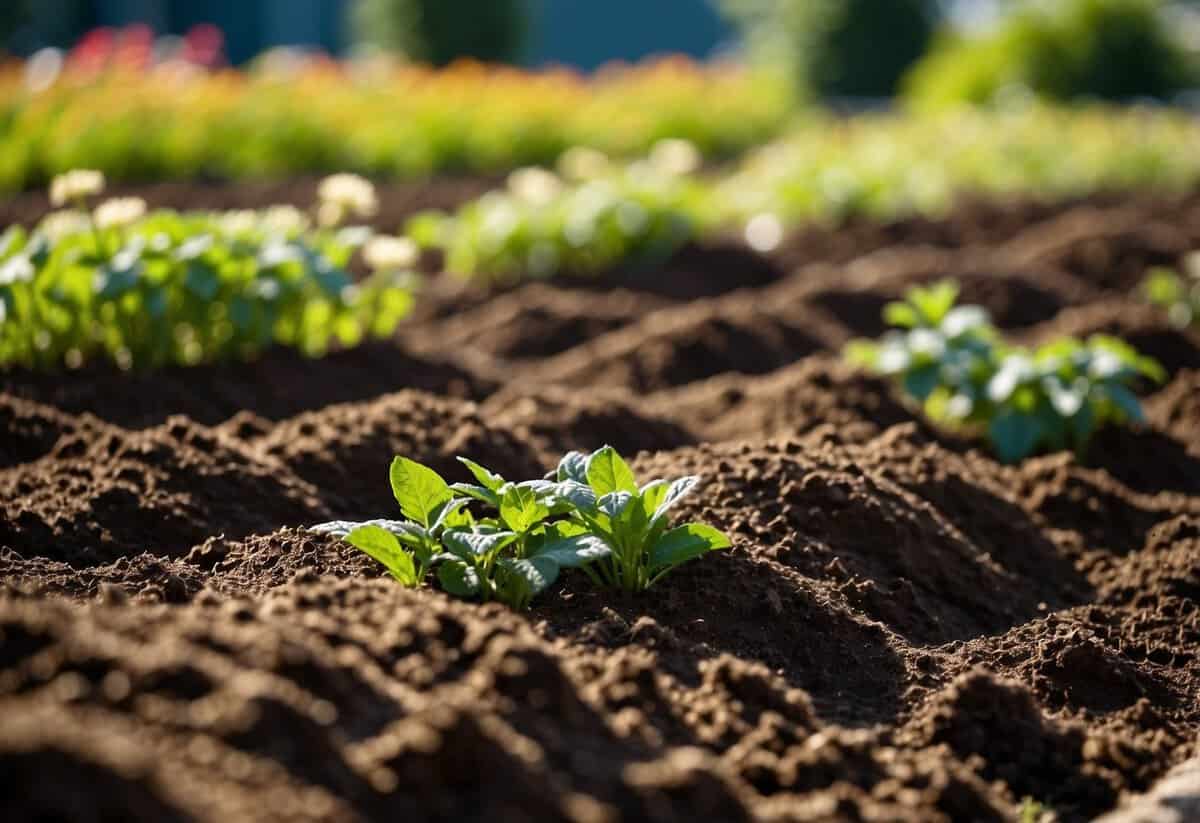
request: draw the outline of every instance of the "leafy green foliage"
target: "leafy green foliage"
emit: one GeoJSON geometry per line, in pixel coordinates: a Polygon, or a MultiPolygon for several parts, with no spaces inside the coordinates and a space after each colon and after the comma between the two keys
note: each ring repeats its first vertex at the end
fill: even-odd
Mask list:
{"type": "Polygon", "coordinates": [[[273,345],[292,346],[311,356],[323,355],[332,345],[351,346],[370,336],[388,336],[412,305],[409,284],[393,272],[381,273],[355,284],[345,268],[364,237],[363,230],[305,232],[275,228],[272,214],[186,214],[160,210],[123,227],[100,228],[84,214],[76,215],[76,226],[65,232],[51,231],[53,217],[31,232],[15,226],[0,239],[0,364],[43,369],[78,364],[100,355],[125,368],[139,369],[249,357],[273,345]]]}
{"type": "Polygon", "coordinates": [[[439,587],[455,597],[501,602],[521,610],[556,580],[564,569],[582,569],[596,584],[636,591],[645,590],[682,563],[731,544],[725,536],[710,526],[694,522],[671,528],[667,512],[695,486],[698,478],[688,477],[671,482],[656,480],[640,488],[626,462],[609,446],[588,455],[570,452],[548,478],[514,483],[468,459],[459,458],[478,482],[448,484],[432,469],[403,457],[395,457],[390,469],[391,488],[406,520],[338,521],[319,525],[313,529],[343,538],[381,563],[404,586],[420,586],[434,567],[439,587]],[[481,504],[495,514],[478,518],[468,507],[481,504]]]}
{"type": "Polygon", "coordinates": [[[1160,381],[1166,377],[1158,363],[1137,353],[1131,346],[1113,337],[1094,335],[1085,342],[1070,338],[1053,341],[1030,353],[1014,349],[1006,353],[988,384],[986,409],[987,433],[1000,459],[1013,463],[1035,452],[1067,448],[1083,453],[1091,436],[1105,425],[1144,421],[1142,410],[1133,389],[1142,377],[1160,381]]]}
{"type": "Polygon", "coordinates": [[[1064,100],[1086,96],[1120,100],[1147,96],[1165,98],[1194,84],[1197,70],[1183,40],[1163,16],[1163,3],[1153,0],[1058,0],[1052,3],[1022,1],[1008,4],[1012,9],[995,31],[982,37],[944,36],[939,45],[915,67],[906,81],[908,97],[921,105],[934,106],[959,103],[988,103],[1014,89],[1025,89],[1043,97],[1064,100]]]}
{"type": "Polygon", "coordinates": [[[607,586],[632,591],[647,589],[676,567],[689,560],[730,545],[729,539],[713,527],[693,522],[670,530],[667,515],[671,507],[693,490],[698,482],[697,477],[685,477],[674,481],[656,480],[639,487],[630,468],[615,450],[606,446],[586,457],[576,453],[565,455],[556,472],[556,479],[567,487],[560,493],[570,501],[569,516],[572,522],[601,538],[612,552],[589,568],[595,579],[607,586]]]}
{"type": "Polygon", "coordinates": [[[1184,328],[1196,324],[1200,324],[1200,256],[1194,255],[1188,258],[1186,267],[1187,277],[1173,269],[1158,267],[1151,269],[1143,285],[1143,291],[1149,301],[1165,309],[1172,324],[1180,328],[1184,328]]]}
{"type": "Polygon", "coordinates": [[[751,54],[764,63],[788,68],[801,94],[810,91],[820,97],[858,96],[863,97],[891,97],[904,71],[923,54],[934,32],[936,3],[929,0],[756,0],[720,0],[720,9],[739,26],[751,54]]]}
{"type": "Polygon", "coordinates": [[[360,41],[399,52],[412,59],[443,66],[459,58],[469,57],[488,62],[508,62],[519,57],[529,26],[529,14],[525,0],[357,0],[353,15],[354,27],[360,41]]]}
{"type": "Polygon", "coordinates": [[[1133,388],[1143,379],[1163,380],[1162,367],[1117,338],[1095,334],[1085,342],[1072,338],[1058,339],[1031,351],[1004,343],[979,306],[954,306],[958,291],[954,284],[946,282],[926,288],[912,288],[904,301],[887,304],[884,319],[904,330],[889,332],[881,341],[852,341],[845,353],[850,362],[895,379],[935,422],[984,432],[1000,459],[1013,463],[1040,451],[1069,448],[1082,453],[1094,432],[1107,425],[1142,421],[1142,412],[1133,388]]]}
{"type": "Polygon", "coordinates": [[[502,280],[520,276],[545,277],[560,273],[580,275],[593,274],[615,266],[646,266],[664,260],[698,232],[707,214],[701,182],[660,162],[644,160],[616,169],[606,168],[590,178],[571,185],[550,171],[536,168],[519,170],[509,177],[509,185],[462,206],[454,215],[430,211],[414,217],[407,226],[408,233],[421,244],[443,250],[448,270],[467,275],[483,274],[502,280]]]}

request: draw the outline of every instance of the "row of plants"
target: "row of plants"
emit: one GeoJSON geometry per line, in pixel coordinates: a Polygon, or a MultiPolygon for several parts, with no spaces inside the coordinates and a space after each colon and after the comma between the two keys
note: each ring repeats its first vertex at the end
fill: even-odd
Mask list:
{"type": "Polygon", "coordinates": [[[661,259],[689,240],[716,233],[740,232],[754,249],[768,252],[781,241],[788,227],[811,221],[837,221],[858,216],[884,220],[912,214],[943,216],[961,196],[1014,195],[1050,199],[1122,190],[1184,191],[1200,183],[1200,156],[1192,149],[1200,135],[1193,118],[1167,110],[1096,107],[1072,109],[1033,105],[1009,111],[966,110],[921,117],[881,113],[840,119],[814,115],[780,139],[755,150],[726,172],[705,172],[700,166],[701,149],[678,139],[659,141],[646,158],[619,164],[593,149],[576,147],[560,156],[556,169],[524,170],[506,186],[449,214],[422,214],[405,228],[420,244],[443,249],[454,272],[504,279],[561,273],[590,274],[618,265],[661,259]]]}
{"type": "Polygon", "coordinates": [[[1069,449],[1083,454],[1093,434],[1107,425],[1143,421],[1144,417],[1135,389],[1145,381],[1162,382],[1166,376],[1160,364],[1114,336],[1094,335],[1085,340],[1065,336],[1031,349],[1004,341],[981,306],[955,306],[959,290],[953,281],[944,281],[931,286],[910,288],[904,300],[887,304],[883,319],[896,328],[877,341],[856,340],[847,345],[846,358],[853,364],[894,379],[905,395],[921,407],[929,420],[955,430],[984,435],[1000,460],[1014,463],[1038,452],[1069,449]]]}
{"type": "Polygon", "coordinates": [[[613,448],[605,446],[589,454],[569,452],[545,478],[513,482],[466,458],[459,458],[477,482],[449,484],[431,468],[398,455],[391,464],[388,479],[404,520],[338,521],[316,525],[313,530],[341,537],[382,564],[396,581],[407,587],[421,587],[432,574],[443,591],[459,598],[499,602],[521,610],[569,569],[577,570],[599,588],[644,592],[682,563],[731,545],[727,537],[711,526],[696,522],[671,527],[669,511],[695,488],[700,478],[658,479],[639,485],[631,468],[613,448]]]}
{"type": "Polygon", "coordinates": [[[140,198],[114,198],[92,206],[106,185],[102,173],[77,169],[53,180],[51,200],[60,207],[31,229],[14,225],[0,237],[0,365],[52,370],[102,357],[127,370],[249,357],[272,345],[290,346],[315,357],[333,345],[352,346],[369,336],[388,337],[411,306],[417,248],[407,239],[374,235],[368,227],[346,225],[349,220],[371,216],[376,206],[374,188],[366,180],[345,174],[326,179],[320,187],[320,201],[311,215],[286,205],[258,212],[182,213],[166,210],[151,212],[140,198]],[[372,272],[366,279],[352,279],[347,267],[357,254],[372,272]]]}
{"type": "Polygon", "coordinates": [[[459,62],[443,70],[401,65],[386,60],[277,62],[253,73],[181,71],[175,66],[140,73],[115,66],[100,74],[66,69],[48,81],[19,66],[0,71],[0,190],[13,191],[44,184],[56,175],[75,168],[95,168],[118,180],[183,179],[201,176],[230,178],[343,171],[382,176],[416,177],[439,173],[490,173],[532,164],[547,164],[573,145],[589,145],[618,156],[639,154],[664,137],[685,137],[709,157],[728,156],[777,135],[789,115],[784,86],[732,65],[701,65],[676,57],[634,66],[615,66],[587,77],[565,69],[531,71],[459,62]]]}
{"type": "Polygon", "coordinates": [[[657,142],[647,157],[628,164],[615,163],[600,151],[577,146],[561,155],[556,172],[539,167],[521,168],[509,175],[505,187],[490,192],[452,213],[431,210],[410,219],[404,231],[422,247],[442,250],[447,270],[463,275],[500,280],[568,274],[584,276],[618,266],[648,266],[659,262],[711,225],[711,198],[706,183],[695,174],[701,163],[700,151],[690,142],[674,138],[657,142]]]}

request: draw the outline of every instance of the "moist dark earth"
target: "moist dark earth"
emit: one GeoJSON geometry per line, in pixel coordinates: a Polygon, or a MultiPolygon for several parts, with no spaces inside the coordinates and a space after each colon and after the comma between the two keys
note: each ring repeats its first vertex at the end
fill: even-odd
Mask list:
{"type": "MultiPolygon", "coordinates": [[[[1007,821],[1030,796],[1067,821],[1087,820],[1145,789],[1173,766],[1200,751],[1200,334],[1174,329],[1135,293],[1144,270],[1200,247],[1200,198],[1103,197],[1061,204],[967,202],[950,217],[797,230],[774,255],[756,255],[731,236],[688,247],[656,269],[529,284],[496,292],[431,275],[424,304],[396,339],[314,361],[275,351],[257,362],[129,376],[99,366],[57,375],[0,374],[0,794],[5,820],[1007,821]],[[610,443],[629,455],[642,478],[698,473],[705,481],[680,515],[717,524],[733,538],[733,549],[687,565],[642,597],[599,592],[569,575],[524,614],[396,587],[368,557],[303,527],[328,519],[394,516],[386,465],[398,452],[465,480],[453,456],[466,455],[513,478],[538,475],[565,450],[610,443]],[[1148,425],[1101,434],[1085,457],[1059,452],[1003,467],[976,438],[932,429],[888,384],[845,368],[838,352],[847,339],[881,332],[880,307],[912,285],[950,276],[1014,338],[1031,342],[1059,334],[1117,333],[1163,362],[1170,380],[1144,389],[1148,425]]],[[[284,186],[155,188],[155,205],[250,206],[311,196],[304,182],[284,186]]],[[[484,185],[461,181],[384,191],[384,228],[393,229],[410,204],[452,205],[484,185]]],[[[5,205],[4,220],[34,218],[43,205],[30,195],[5,205]]]]}

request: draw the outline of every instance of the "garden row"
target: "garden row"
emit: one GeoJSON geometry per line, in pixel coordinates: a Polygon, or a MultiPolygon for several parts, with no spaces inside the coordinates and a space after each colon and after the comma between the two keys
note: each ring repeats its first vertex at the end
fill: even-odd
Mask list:
{"type": "Polygon", "coordinates": [[[40,79],[33,65],[0,70],[0,190],[12,191],[43,185],[56,175],[74,168],[97,168],[114,180],[266,177],[348,170],[379,176],[421,177],[434,173],[498,172],[533,163],[549,163],[570,146],[587,145],[618,155],[640,154],[662,137],[683,136],[715,158],[735,154],[778,133],[790,108],[783,86],[733,65],[706,66],[675,58],[628,67],[615,67],[587,78],[567,70],[526,71],[464,63],[440,70],[369,63],[339,64],[328,61],[303,61],[252,74],[230,71],[207,74],[168,66],[145,73],[117,68],[101,74],[67,69],[60,75],[40,79]]]}

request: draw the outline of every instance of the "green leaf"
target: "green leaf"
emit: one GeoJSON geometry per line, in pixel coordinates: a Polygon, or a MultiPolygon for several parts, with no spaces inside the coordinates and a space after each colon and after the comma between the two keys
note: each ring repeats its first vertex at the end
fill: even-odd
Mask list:
{"type": "Polygon", "coordinates": [[[552,558],[544,556],[525,559],[503,558],[499,561],[498,566],[522,581],[527,585],[529,598],[535,596],[554,582],[559,574],[559,566],[552,558]]]}
{"type": "Polygon", "coordinates": [[[500,502],[500,497],[495,491],[479,485],[466,483],[456,483],[449,486],[452,491],[491,505],[498,507],[500,502]]]}
{"type": "Polygon", "coordinates": [[[917,310],[907,302],[895,301],[885,305],[883,312],[883,320],[890,325],[911,328],[921,325],[921,317],[917,310]]]}
{"type": "Polygon", "coordinates": [[[554,494],[557,499],[566,501],[580,511],[589,513],[595,511],[597,503],[596,495],[588,485],[572,480],[566,480],[557,484],[554,494]]]}
{"type": "Polygon", "coordinates": [[[393,461],[390,468],[390,481],[394,495],[403,513],[408,517],[428,527],[435,511],[440,505],[449,501],[453,495],[448,485],[435,471],[421,464],[398,455],[393,461]]]}
{"type": "Polygon", "coordinates": [[[457,458],[472,474],[483,487],[494,492],[498,490],[504,485],[505,481],[503,477],[498,474],[491,471],[485,467],[465,457],[459,456],[457,458]]]}
{"type": "Polygon", "coordinates": [[[438,567],[438,579],[443,589],[451,595],[462,598],[471,598],[478,594],[480,587],[480,581],[476,569],[461,562],[446,562],[438,567]]]}
{"type": "Polygon", "coordinates": [[[556,476],[559,481],[569,480],[587,484],[587,469],[588,457],[579,451],[570,451],[561,458],[556,471],[556,476]]]}
{"type": "Polygon", "coordinates": [[[139,278],[137,266],[128,268],[115,270],[108,268],[101,270],[96,282],[97,299],[104,301],[113,300],[127,293],[136,286],[139,278]]]}
{"type": "Polygon", "coordinates": [[[220,278],[209,267],[196,263],[188,264],[184,282],[185,288],[202,301],[210,301],[216,296],[220,288],[220,278]]]}
{"type": "Polygon", "coordinates": [[[598,497],[617,491],[624,491],[635,495],[638,491],[635,475],[627,464],[612,446],[605,446],[595,452],[588,458],[586,472],[587,482],[598,497]]]}
{"type": "Polygon", "coordinates": [[[945,316],[949,312],[958,296],[958,286],[952,281],[947,280],[925,287],[915,287],[909,291],[907,296],[909,301],[920,313],[926,325],[937,327],[945,316]]]}
{"type": "Polygon", "coordinates": [[[609,556],[612,552],[610,547],[600,538],[588,533],[548,542],[535,552],[534,558],[549,557],[562,568],[577,568],[599,559],[609,556]]]}
{"type": "Polygon", "coordinates": [[[1144,414],[1138,399],[1127,387],[1114,383],[1104,384],[1104,390],[1115,405],[1127,420],[1138,422],[1144,422],[1144,414]]]}
{"type": "Polygon", "coordinates": [[[988,432],[997,454],[1003,462],[1012,463],[1020,461],[1032,453],[1040,438],[1041,427],[1032,413],[1022,412],[1010,409],[1006,409],[997,413],[989,425],[988,432]]]}
{"type": "Polygon", "coordinates": [[[501,518],[509,528],[519,533],[524,533],[551,514],[546,505],[542,502],[534,489],[526,486],[515,485],[508,488],[501,499],[499,510],[501,518]]]}
{"type": "Polygon", "coordinates": [[[486,556],[495,552],[514,542],[518,535],[510,531],[502,531],[487,533],[463,530],[451,530],[444,533],[441,538],[443,543],[450,552],[466,560],[473,562],[475,558],[486,556]]]}
{"type": "Polygon", "coordinates": [[[915,398],[923,402],[930,396],[937,387],[940,381],[940,369],[939,364],[935,363],[916,368],[911,370],[904,375],[903,384],[905,391],[915,398]]]}
{"type": "Polygon", "coordinates": [[[616,491],[602,496],[597,502],[597,508],[615,522],[630,509],[632,503],[639,498],[634,494],[626,491],[616,491]]]}
{"type": "Polygon", "coordinates": [[[700,481],[699,476],[686,476],[672,482],[666,492],[661,501],[651,513],[651,523],[658,523],[675,504],[693,491],[700,481]]]}
{"type": "Polygon", "coordinates": [[[876,368],[879,354],[879,346],[871,340],[857,339],[848,342],[843,349],[843,357],[847,363],[860,368],[872,369],[876,368]]]}
{"type": "Polygon", "coordinates": [[[666,498],[671,485],[666,479],[656,479],[641,486],[639,493],[642,506],[647,515],[647,520],[651,517],[666,498]]]}
{"type": "Polygon", "coordinates": [[[431,531],[449,528],[467,526],[472,522],[471,516],[462,509],[469,501],[459,497],[443,503],[431,514],[434,521],[430,528],[431,531]]]}
{"type": "Polygon", "coordinates": [[[411,556],[403,550],[395,535],[380,526],[361,526],[346,535],[345,540],[379,562],[402,584],[409,587],[414,587],[418,584],[415,567],[411,556]]]}
{"type": "Polygon", "coordinates": [[[670,568],[711,551],[729,547],[731,543],[725,535],[715,528],[706,524],[690,523],[673,529],[664,534],[653,547],[650,552],[649,565],[652,572],[670,568]]]}

